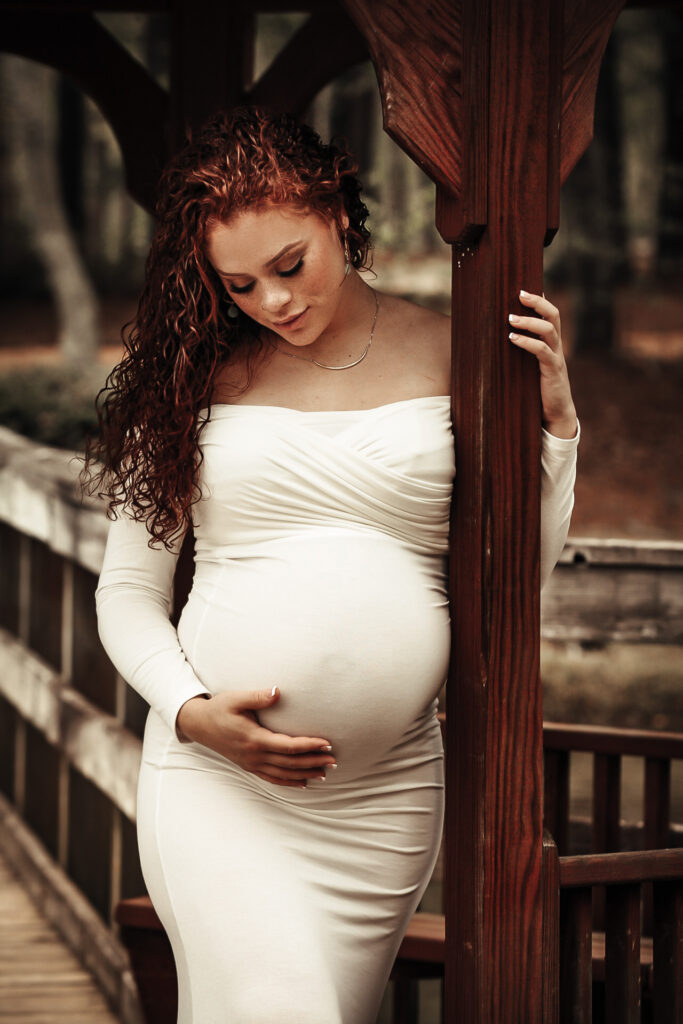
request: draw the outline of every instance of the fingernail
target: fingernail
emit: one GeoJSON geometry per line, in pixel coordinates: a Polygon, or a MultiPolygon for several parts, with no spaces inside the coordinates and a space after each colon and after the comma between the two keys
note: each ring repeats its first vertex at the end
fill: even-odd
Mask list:
{"type": "Polygon", "coordinates": [[[509,321],[513,323],[515,323],[519,322],[520,318],[520,317],[516,315],[511,313],[510,315],[509,313],[509,321]]]}
{"type": "Polygon", "coordinates": [[[515,340],[519,338],[519,335],[515,333],[510,332],[509,335],[509,337],[511,340],[515,340]]]}
{"type": "Polygon", "coordinates": [[[520,290],[520,296],[526,297],[530,294],[524,290],[520,290]]]}
{"type": "Polygon", "coordinates": [[[328,745],[326,745],[320,748],[320,749],[324,751],[331,752],[332,750],[332,746],[328,745]]]}
{"type": "Polygon", "coordinates": [[[277,685],[273,686],[270,692],[270,695],[271,697],[275,695],[278,689],[277,685]]]}
{"type": "Polygon", "coordinates": [[[328,768],[335,769],[339,767],[338,763],[329,763],[325,766],[328,768]]]}

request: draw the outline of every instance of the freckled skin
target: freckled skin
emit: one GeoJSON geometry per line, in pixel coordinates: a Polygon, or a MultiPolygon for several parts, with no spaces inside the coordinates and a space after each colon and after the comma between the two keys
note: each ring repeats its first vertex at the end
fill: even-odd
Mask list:
{"type": "Polygon", "coordinates": [[[357,293],[357,284],[365,288],[362,282],[345,277],[345,256],[337,225],[316,213],[280,206],[270,206],[240,213],[228,221],[216,224],[208,233],[207,254],[233,300],[244,313],[284,339],[283,348],[302,348],[325,338],[333,339],[345,331],[350,314],[349,292],[357,293]],[[288,327],[280,322],[302,312],[301,322],[288,327]],[[268,262],[286,247],[291,247],[269,267],[268,262]]]}

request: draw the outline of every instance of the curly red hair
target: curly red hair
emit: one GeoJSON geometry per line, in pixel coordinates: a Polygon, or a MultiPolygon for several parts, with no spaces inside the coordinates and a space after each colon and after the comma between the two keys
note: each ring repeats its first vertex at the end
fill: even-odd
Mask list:
{"type": "Polygon", "coordinates": [[[159,181],[156,208],[156,227],[146,265],[145,281],[135,318],[122,328],[125,353],[96,398],[99,434],[88,438],[81,480],[86,489],[108,499],[109,519],[121,505],[137,520],[145,520],[152,538],[168,546],[191,522],[191,507],[201,496],[197,478],[200,462],[198,410],[210,407],[216,373],[246,343],[249,355],[260,350],[257,325],[242,314],[237,322],[227,317],[228,295],[205,253],[207,226],[259,203],[295,203],[334,219],[340,227],[344,211],[350,220],[346,232],[352,265],[359,270],[369,264],[369,232],[365,226],[368,211],[361,199],[356,162],[343,145],[334,141],[326,146],[315,131],[289,115],[274,115],[257,108],[240,108],[213,116],[168,164],[159,181]]]}

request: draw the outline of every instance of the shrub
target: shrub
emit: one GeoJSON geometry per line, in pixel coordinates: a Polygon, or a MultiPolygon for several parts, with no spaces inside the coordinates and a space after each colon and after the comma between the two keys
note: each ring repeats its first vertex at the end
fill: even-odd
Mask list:
{"type": "Polygon", "coordinates": [[[45,444],[70,449],[83,450],[86,433],[96,427],[95,396],[103,382],[104,374],[101,370],[78,370],[64,366],[50,367],[33,366],[0,374],[0,423],[16,432],[45,444]]]}

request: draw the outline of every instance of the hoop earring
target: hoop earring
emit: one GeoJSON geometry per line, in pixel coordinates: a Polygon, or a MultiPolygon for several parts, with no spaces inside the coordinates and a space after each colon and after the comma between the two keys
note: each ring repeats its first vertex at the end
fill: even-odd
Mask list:
{"type": "Polygon", "coordinates": [[[231,301],[228,307],[227,312],[227,316],[231,319],[236,319],[239,315],[239,309],[233,300],[231,301]]]}

